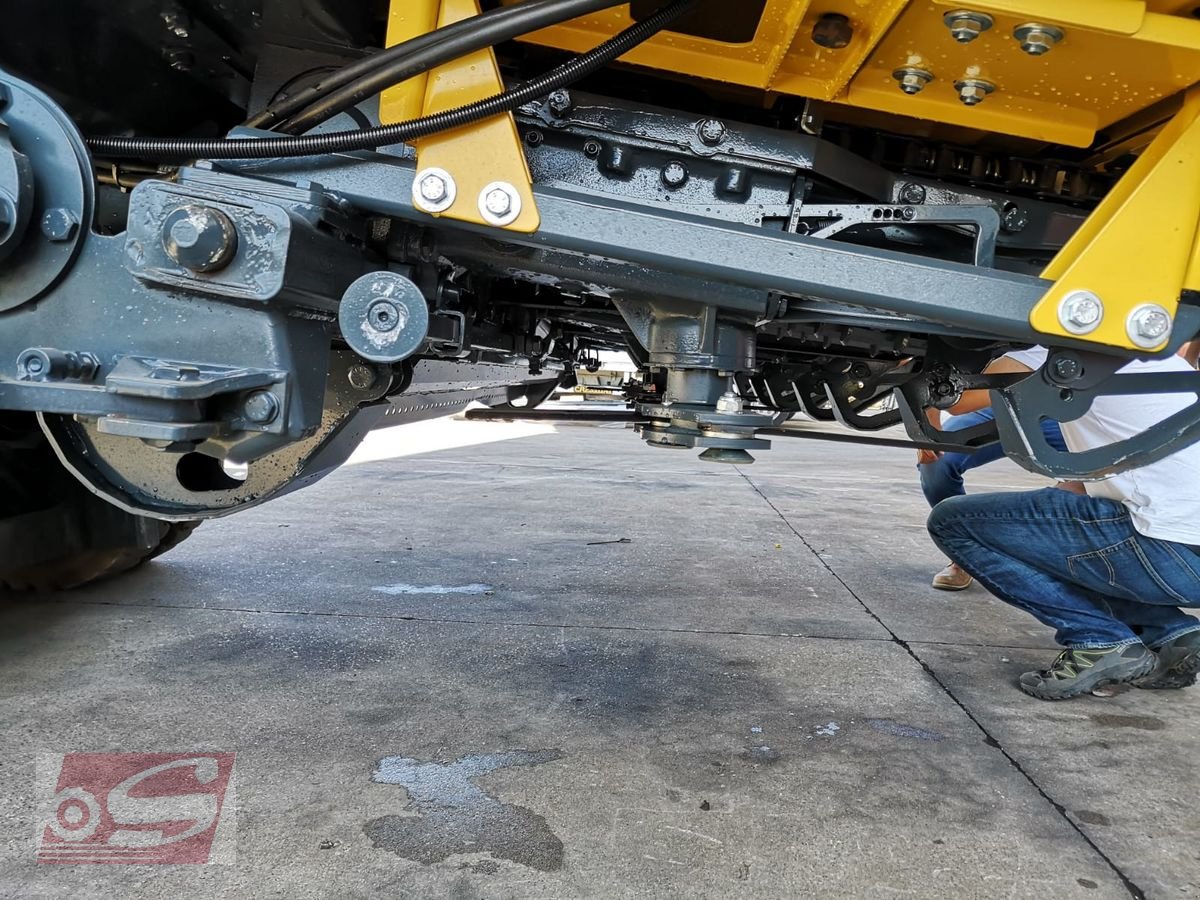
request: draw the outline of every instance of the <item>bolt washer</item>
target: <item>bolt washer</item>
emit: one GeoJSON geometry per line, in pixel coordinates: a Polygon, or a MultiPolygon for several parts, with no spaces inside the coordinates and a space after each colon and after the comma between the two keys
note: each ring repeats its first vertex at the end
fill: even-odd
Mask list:
{"type": "Polygon", "coordinates": [[[488,184],[480,191],[478,202],[479,212],[486,222],[495,226],[507,226],[513,222],[519,217],[522,207],[521,196],[514,186],[506,182],[496,181],[488,184]],[[493,210],[489,204],[489,196],[494,193],[504,194],[508,202],[507,209],[502,213],[493,210]]]}
{"type": "Polygon", "coordinates": [[[422,170],[416,174],[413,182],[412,193],[413,203],[417,208],[430,213],[439,213],[448,210],[455,202],[457,195],[457,188],[454,178],[446,170],[435,167],[430,167],[422,170]],[[429,179],[440,179],[444,188],[444,193],[440,199],[432,200],[425,197],[422,188],[424,182],[429,179]]]}
{"type": "Polygon", "coordinates": [[[419,288],[408,278],[393,272],[381,271],[364,275],[351,284],[343,295],[338,314],[343,337],[356,354],[370,362],[389,363],[399,362],[416,353],[428,336],[429,320],[428,305],[419,288]],[[376,319],[380,308],[387,308],[388,314],[384,329],[372,324],[372,309],[376,310],[376,319]]]}

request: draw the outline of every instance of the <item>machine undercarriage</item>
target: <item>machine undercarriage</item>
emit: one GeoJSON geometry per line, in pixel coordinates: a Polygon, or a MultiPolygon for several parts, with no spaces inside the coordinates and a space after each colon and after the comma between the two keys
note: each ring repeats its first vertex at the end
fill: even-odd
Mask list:
{"type": "MultiPolygon", "coordinates": [[[[1138,146],[1080,148],[1026,137],[915,128],[916,119],[866,120],[847,107],[636,70],[580,65],[557,81],[524,79],[562,58],[528,43],[498,46],[506,82],[530,86],[508,112],[459,121],[456,110],[500,88],[491,44],[439,64],[416,99],[372,94],[335,108],[320,91],[327,74],[363,62],[384,38],[384,19],[334,3],[266,1],[262,4],[137,3],[120,22],[82,2],[74,12],[101,40],[48,37],[48,51],[77,54],[74,67],[48,64],[11,45],[0,61],[0,464],[14,484],[51,467],[74,475],[48,496],[12,488],[0,524],[0,581],[19,586],[83,582],[106,568],[47,582],[44,566],[104,542],[158,551],[169,528],[252,506],[314,481],[340,464],[369,429],[460,409],[475,401],[506,408],[537,405],[604,350],[626,350],[642,371],[628,398],[640,435],[653,446],[696,449],[712,461],[749,462],[796,412],[865,433],[903,424],[915,445],[972,449],[1001,439],[1008,454],[1031,471],[1090,479],[1157,459],[1200,436],[1200,390],[1191,376],[1115,375],[1131,357],[1173,353],[1200,330],[1200,309],[1188,278],[1200,198],[1183,200],[1185,247],[1172,296],[1109,297],[1106,285],[1072,279],[1073,267],[1133,202],[1122,185],[1157,184],[1157,163],[1177,152],[1195,164],[1193,99],[1163,113],[1138,146]],[[1058,454],[1041,440],[1040,420],[1079,417],[1098,393],[1196,393],[1197,403],[1140,437],[1085,454],[1058,454]],[[992,388],[997,423],[945,434],[925,417],[973,388],[992,388]],[[1045,370],[1023,380],[978,374],[998,354],[1036,343],[1053,349],[1045,370]],[[63,511],[98,505],[140,528],[134,538],[109,522],[51,547],[63,511]],[[119,83],[160,68],[166,75],[141,83],[145,96],[98,95],[81,71],[119,83]],[[390,140],[420,116],[446,116],[450,127],[390,140]],[[144,48],[164,28],[176,41],[120,59],[115,35],[144,48]],[[272,121],[268,113],[307,91],[321,102],[272,121]],[[310,152],[294,155],[288,132],[315,134],[310,152]],[[147,133],[201,137],[157,143],[147,133]]],[[[672,25],[700,34],[713,3],[634,4],[630,42],[670,41],[672,25]]],[[[869,23],[803,5],[795,32],[820,53],[850,48],[869,23]]],[[[477,4],[395,2],[387,33],[406,27],[432,32],[403,18],[420,6],[468,36],[477,4]]],[[[551,11],[552,0],[485,9],[478,21],[525,6],[551,11]]],[[[897,67],[894,86],[901,96],[922,79],[897,67]]],[[[948,40],[966,46],[948,13],[937,6],[948,40]]],[[[956,85],[964,110],[983,100],[956,85]]]]}

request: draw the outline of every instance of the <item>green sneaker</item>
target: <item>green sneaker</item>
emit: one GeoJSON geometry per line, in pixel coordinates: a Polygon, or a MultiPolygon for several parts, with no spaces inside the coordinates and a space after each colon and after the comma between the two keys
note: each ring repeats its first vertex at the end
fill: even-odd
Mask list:
{"type": "Polygon", "coordinates": [[[1195,684],[1200,667],[1200,631],[1191,631],[1165,643],[1157,649],[1157,663],[1153,670],[1147,675],[1135,681],[1133,686],[1144,689],[1177,689],[1189,687],[1195,684]]]}
{"type": "Polygon", "coordinates": [[[1065,649],[1056,659],[1048,670],[1025,672],[1020,679],[1019,686],[1022,691],[1042,700],[1064,700],[1088,693],[1094,689],[1109,684],[1130,682],[1147,674],[1155,667],[1156,655],[1141,643],[1119,647],[1079,649],[1065,649]]]}

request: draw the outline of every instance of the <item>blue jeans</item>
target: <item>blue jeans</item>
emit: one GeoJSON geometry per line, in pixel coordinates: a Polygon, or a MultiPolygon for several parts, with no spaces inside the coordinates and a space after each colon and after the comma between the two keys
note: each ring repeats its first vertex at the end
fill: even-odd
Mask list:
{"type": "MultiPolygon", "coordinates": [[[[995,443],[973,453],[944,453],[936,462],[918,465],[923,492],[931,508],[944,499],[965,494],[963,474],[967,471],[1001,459],[1004,455],[1000,443],[995,443]]],[[[994,415],[990,407],[978,411],[946,419],[942,426],[943,430],[952,432],[962,430],[993,419],[994,415]]],[[[1043,431],[1049,443],[1061,452],[1066,450],[1058,424],[1047,420],[1042,422],[1043,431]]]]}
{"type": "Polygon", "coordinates": [[[1189,631],[1200,630],[1200,622],[1178,608],[1200,606],[1200,552],[1188,545],[1146,537],[1137,532],[1124,505],[1112,500],[1079,495],[1054,487],[1030,492],[996,493],[950,498],[938,504],[929,516],[928,529],[936,544],[996,597],[1029,613],[1056,630],[1056,640],[1065,647],[1086,648],[1121,646],[1142,642],[1154,648],[1189,631]]]}

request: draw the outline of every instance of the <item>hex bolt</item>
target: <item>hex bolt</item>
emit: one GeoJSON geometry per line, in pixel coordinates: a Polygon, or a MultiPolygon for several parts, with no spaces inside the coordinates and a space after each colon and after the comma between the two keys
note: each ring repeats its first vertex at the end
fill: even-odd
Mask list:
{"type": "Polygon", "coordinates": [[[573,107],[574,103],[571,93],[565,89],[559,89],[552,92],[548,98],[548,106],[552,113],[557,116],[563,116],[570,112],[573,107]]]}
{"type": "Polygon", "coordinates": [[[1104,315],[1103,301],[1093,292],[1086,290],[1074,290],[1065,295],[1060,302],[1058,312],[1059,323],[1071,334],[1087,334],[1099,327],[1104,315]]]}
{"type": "Polygon", "coordinates": [[[900,211],[901,217],[906,221],[912,221],[916,216],[916,211],[911,207],[903,207],[900,211]]]}
{"type": "Polygon", "coordinates": [[[350,385],[355,389],[364,391],[369,390],[375,385],[377,378],[375,372],[371,367],[361,364],[356,364],[349,367],[347,374],[347,379],[350,385]]]}
{"type": "Polygon", "coordinates": [[[905,94],[915,95],[921,92],[925,86],[934,80],[934,74],[922,68],[909,66],[897,69],[892,73],[892,77],[897,81],[900,88],[905,94]]]}
{"type": "Polygon", "coordinates": [[[249,422],[260,425],[268,424],[278,416],[279,410],[279,403],[274,394],[267,390],[257,390],[250,393],[242,403],[242,416],[249,422]]]}
{"type": "Polygon", "coordinates": [[[899,192],[899,199],[902,203],[919,205],[924,203],[927,197],[927,191],[924,186],[916,183],[906,183],[901,188],[899,192]]]}
{"type": "Polygon", "coordinates": [[[425,212],[438,213],[449,209],[455,201],[457,191],[454,179],[446,170],[438,168],[427,168],[417,173],[414,179],[412,195],[414,205],[425,212]]]}
{"type": "Polygon", "coordinates": [[[520,194],[514,186],[506,182],[493,182],[483,187],[478,199],[478,205],[481,216],[490,224],[497,226],[506,226],[518,218],[522,206],[520,194]]]}
{"type": "Polygon", "coordinates": [[[687,168],[681,161],[673,160],[665,165],[661,172],[661,181],[668,188],[673,190],[682,187],[689,180],[689,173],[687,168]]]}
{"type": "Polygon", "coordinates": [[[962,10],[955,10],[944,14],[943,20],[954,39],[960,43],[969,43],[991,28],[994,23],[993,18],[988,14],[962,10]]]}
{"type": "Polygon", "coordinates": [[[955,82],[955,88],[958,92],[959,98],[964,105],[971,106],[979,104],[990,94],[996,90],[995,85],[987,80],[976,78],[968,78],[955,82]]]}
{"type": "Polygon", "coordinates": [[[853,28],[848,17],[838,13],[824,13],[814,25],[811,36],[812,41],[819,46],[828,49],[842,49],[848,46],[853,36],[853,28]]]}
{"type": "Polygon", "coordinates": [[[697,130],[700,140],[705,144],[711,146],[718,144],[723,140],[727,132],[725,124],[719,120],[710,118],[699,122],[697,126],[697,130]]]}
{"type": "Polygon", "coordinates": [[[35,348],[23,350],[17,360],[18,379],[25,381],[65,381],[90,382],[94,379],[99,369],[99,361],[94,354],[87,352],[64,351],[50,348],[35,348]]]}
{"type": "Polygon", "coordinates": [[[380,333],[387,333],[405,325],[406,318],[399,307],[391,301],[381,299],[372,304],[368,309],[367,316],[367,321],[371,328],[380,333]]]}
{"type": "Polygon", "coordinates": [[[223,212],[214,208],[196,205],[185,205],[169,213],[164,220],[162,231],[162,245],[168,256],[184,268],[200,273],[215,271],[227,266],[236,254],[238,239],[234,222],[223,212]]]}
{"type": "Polygon", "coordinates": [[[1168,310],[1159,304],[1147,303],[1136,307],[1129,315],[1126,323],[1127,333],[1133,343],[1139,347],[1149,349],[1157,347],[1168,339],[1172,330],[1172,319],[1168,310]]]}
{"type": "Polygon", "coordinates": [[[1079,360],[1073,357],[1065,356],[1057,359],[1054,364],[1053,369],[1053,375],[1056,380],[1060,382],[1072,382],[1080,378],[1083,372],[1082,366],[1079,360]]]}
{"type": "Polygon", "coordinates": [[[74,212],[65,208],[57,207],[48,209],[44,214],[41,220],[41,231],[46,238],[53,242],[64,242],[73,238],[80,222],[74,212]]]}
{"type": "Polygon", "coordinates": [[[1045,54],[1061,41],[1064,36],[1064,32],[1055,26],[1045,25],[1037,23],[1027,23],[1014,28],[1013,36],[1019,43],[1022,50],[1029,55],[1038,56],[1045,54]]]}
{"type": "Polygon", "coordinates": [[[718,412],[735,414],[743,412],[743,401],[739,396],[731,392],[726,392],[716,402],[715,407],[718,412]]]}

